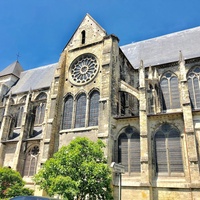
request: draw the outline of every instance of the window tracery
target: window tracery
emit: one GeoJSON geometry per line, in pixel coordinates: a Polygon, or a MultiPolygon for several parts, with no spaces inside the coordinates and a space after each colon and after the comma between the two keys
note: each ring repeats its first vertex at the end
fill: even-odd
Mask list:
{"type": "Polygon", "coordinates": [[[178,173],[183,172],[182,147],[181,149],[181,140],[179,131],[174,127],[169,124],[165,123],[158,130],[155,135],[155,145],[156,165],[156,172],[159,173],[163,173],[167,174],[171,177],[174,173],[178,173]]]}
{"type": "Polygon", "coordinates": [[[160,83],[162,95],[162,100],[163,110],[173,109],[180,108],[180,99],[179,92],[178,79],[176,75],[169,71],[170,72],[167,72],[163,75],[161,80],[160,83]]]}
{"type": "Polygon", "coordinates": [[[33,176],[36,172],[38,158],[39,152],[39,145],[38,147],[37,145],[33,147],[29,149],[29,150],[26,155],[25,160],[24,171],[23,175],[26,176],[33,176]]]}
{"type": "Polygon", "coordinates": [[[188,73],[187,81],[188,79],[188,86],[189,92],[191,103],[193,109],[199,109],[200,107],[200,66],[198,66],[194,68],[188,73]]]}
{"type": "Polygon", "coordinates": [[[83,55],[82,55],[77,58],[73,62],[70,67],[69,76],[71,82],[76,85],[80,85],[85,84],[91,81],[96,75],[98,71],[99,67],[97,60],[94,55],[90,54],[85,54],[83,55]]]}
{"type": "Polygon", "coordinates": [[[75,128],[84,127],[85,127],[86,107],[86,96],[83,92],[82,94],[80,94],[77,100],[76,109],[75,124],[75,128]]]}
{"type": "Polygon", "coordinates": [[[22,121],[24,110],[24,106],[20,106],[17,113],[17,118],[15,127],[21,127],[22,121]]]}
{"type": "Polygon", "coordinates": [[[81,128],[81,127],[96,126],[98,125],[99,107],[99,103],[100,95],[98,91],[94,90],[89,96],[89,98],[87,98],[85,93],[83,93],[79,94],[75,100],[71,94],[67,95],[64,101],[63,111],[62,124],[62,129],[81,128]]]}
{"type": "Polygon", "coordinates": [[[62,129],[70,129],[72,124],[72,120],[73,108],[73,97],[70,95],[69,94],[65,100],[64,105],[63,121],[62,125],[62,129]]]}
{"type": "Polygon", "coordinates": [[[44,120],[45,114],[46,103],[41,103],[36,107],[35,122],[34,124],[36,125],[37,124],[42,124],[44,120]]]}
{"type": "Polygon", "coordinates": [[[90,95],[89,114],[89,126],[97,126],[98,124],[98,123],[99,107],[97,106],[99,103],[99,92],[95,91],[90,95]]]}
{"type": "Polygon", "coordinates": [[[36,105],[34,113],[35,113],[35,119],[34,123],[35,125],[42,124],[44,120],[45,115],[46,103],[47,96],[46,93],[42,92],[36,97],[35,102],[36,100],[36,105]]]}
{"type": "Polygon", "coordinates": [[[139,132],[134,128],[129,126],[124,129],[124,130],[120,135],[118,139],[118,163],[120,163],[125,166],[125,171],[129,173],[129,174],[137,172],[137,173],[140,172],[141,168],[140,170],[140,137],[139,132]]]}

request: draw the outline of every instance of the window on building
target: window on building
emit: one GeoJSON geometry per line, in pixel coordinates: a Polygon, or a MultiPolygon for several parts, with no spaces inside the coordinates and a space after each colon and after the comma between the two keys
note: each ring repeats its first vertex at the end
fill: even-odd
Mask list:
{"type": "Polygon", "coordinates": [[[74,99],[72,95],[67,95],[64,101],[63,111],[62,126],[62,130],[67,129],[84,127],[91,126],[97,126],[98,124],[99,110],[99,102],[100,96],[99,91],[96,90],[92,91],[88,98],[87,98],[85,93],[83,93],[79,94],[75,100],[74,99]],[[75,112],[72,111],[76,110],[75,111],[75,112]]]}
{"type": "Polygon", "coordinates": [[[36,146],[34,146],[28,150],[28,152],[26,154],[25,160],[24,171],[23,175],[26,176],[33,176],[36,172],[38,158],[39,152],[39,148],[36,144],[36,146]]]}
{"type": "Polygon", "coordinates": [[[123,130],[119,136],[118,141],[118,163],[120,163],[125,166],[125,171],[129,173],[129,174],[137,172],[140,172],[140,137],[139,133],[135,128],[128,126],[123,130]]]}
{"type": "Polygon", "coordinates": [[[187,81],[188,79],[188,86],[189,92],[191,103],[193,109],[199,109],[200,107],[200,66],[198,66],[194,68],[188,73],[187,81]]]}
{"type": "Polygon", "coordinates": [[[97,126],[98,124],[99,107],[99,92],[97,91],[93,91],[91,95],[90,94],[89,110],[89,126],[97,126]]]}
{"type": "Polygon", "coordinates": [[[47,97],[46,93],[42,92],[36,97],[35,101],[36,103],[36,107],[34,113],[35,111],[35,119],[34,124],[37,125],[42,124],[44,121],[45,114],[46,104],[47,97]]]}
{"type": "Polygon", "coordinates": [[[154,113],[155,109],[155,100],[154,89],[152,85],[150,84],[149,83],[148,96],[148,101],[149,113],[154,113]]]}
{"type": "Polygon", "coordinates": [[[47,98],[47,96],[45,92],[41,92],[36,98],[35,100],[37,101],[42,100],[46,100],[47,98]]]}
{"type": "Polygon", "coordinates": [[[16,127],[21,127],[22,120],[24,111],[24,106],[20,106],[18,110],[17,114],[16,127]]]}
{"type": "Polygon", "coordinates": [[[36,125],[37,124],[42,124],[44,120],[45,113],[46,103],[40,103],[36,108],[35,120],[34,124],[36,125]]]}
{"type": "Polygon", "coordinates": [[[73,107],[73,97],[70,95],[68,95],[65,99],[64,106],[63,117],[62,128],[65,129],[70,129],[72,125],[72,121],[73,107]]]}
{"type": "Polygon", "coordinates": [[[85,44],[86,37],[86,33],[84,29],[81,33],[82,38],[81,42],[83,43],[81,44],[85,44]]]}
{"type": "Polygon", "coordinates": [[[179,94],[178,79],[176,75],[171,72],[166,72],[162,77],[160,83],[162,95],[162,100],[163,110],[173,109],[180,108],[180,98],[179,94]]]}
{"type": "Polygon", "coordinates": [[[158,174],[167,174],[168,176],[172,176],[177,173],[183,172],[182,150],[181,145],[181,141],[180,134],[178,130],[172,126],[166,123],[161,126],[158,130],[155,135],[155,146],[156,166],[156,170],[158,174]]]}
{"type": "Polygon", "coordinates": [[[75,124],[75,128],[84,127],[85,127],[86,111],[86,95],[83,93],[79,95],[77,100],[76,109],[75,124]]]}

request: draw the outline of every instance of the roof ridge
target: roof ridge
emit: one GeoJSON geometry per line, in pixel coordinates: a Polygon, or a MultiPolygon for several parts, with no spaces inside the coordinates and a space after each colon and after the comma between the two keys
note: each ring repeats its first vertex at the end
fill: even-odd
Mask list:
{"type": "Polygon", "coordinates": [[[143,40],[139,40],[141,41],[134,42],[120,46],[121,47],[123,47],[136,44],[139,43],[143,43],[147,41],[158,39],[166,37],[165,38],[168,36],[176,35],[179,34],[193,31],[195,29],[200,29],[200,26],[196,26],[198,27],[194,27],[192,28],[186,29],[179,31],[173,32],[158,36],[150,38],[143,40]]]}
{"type": "Polygon", "coordinates": [[[37,70],[42,68],[46,68],[57,64],[59,63],[58,62],[54,63],[46,65],[33,68],[23,71],[24,72],[32,71],[37,70]]]}

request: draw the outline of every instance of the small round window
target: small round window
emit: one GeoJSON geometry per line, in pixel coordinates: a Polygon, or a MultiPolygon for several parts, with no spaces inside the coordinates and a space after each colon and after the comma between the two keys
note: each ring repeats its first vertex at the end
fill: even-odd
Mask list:
{"type": "Polygon", "coordinates": [[[75,59],[72,63],[70,67],[70,72],[69,70],[70,76],[69,74],[70,80],[71,82],[77,85],[80,85],[85,84],[91,81],[96,75],[98,71],[99,66],[97,62],[97,60],[95,56],[91,54],[84,54],[75,59]]]}

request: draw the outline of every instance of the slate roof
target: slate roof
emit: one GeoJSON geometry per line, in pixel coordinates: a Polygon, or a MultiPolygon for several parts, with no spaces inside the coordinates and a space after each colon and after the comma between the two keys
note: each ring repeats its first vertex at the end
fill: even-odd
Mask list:
{"type": "Polygon", "coordinates": [[[30,90],[34,90],[47,87],[50,87],[51,83],[53,79],[55,70],[58,64],[56,63],[54,64],[52,64],[29,70],[25,71],[21,73],[20,78],[16,85],[12,87],[13,88],[9,91],[13,94],[21,93],[22,92],[26,92],[30,90]]]}
{"type": "Polygon", "coordinates": [[[16,61],[14,62],[7,67],[3,70],[0,72],[0,77],[3,76],[12,74],[18,77],[20,77],[20,75],[23,70],[23,69],[19,63],[20,62],[16,61]]]}
{"type": "Polygon", "coordinates": [[[121,45],[121,49],[128,59],[134,68],[138,68],[140,65],[140,61],[143,60],[144,64],[145,67],[158,65],[166,63],[174,62],[179,60],[179,51],[183,51],[182,52],[184,59],[188,59],[198,57],[200,57],[200,27],[195,27],[197,28],[188,29],[183,31],[177,32],[159,37],[154,38],[134,43],[122,46],[121,45]]]}

